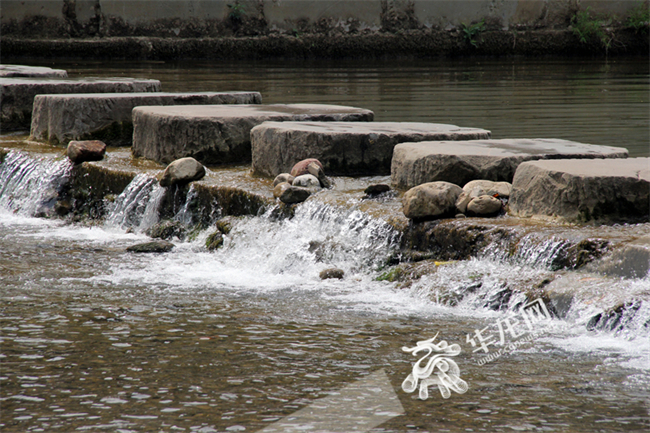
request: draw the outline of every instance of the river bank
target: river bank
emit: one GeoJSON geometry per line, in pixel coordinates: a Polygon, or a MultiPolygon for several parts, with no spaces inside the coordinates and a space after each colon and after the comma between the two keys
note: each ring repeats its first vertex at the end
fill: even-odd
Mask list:
{"type": "Polygon", "coordinates": [[[647,33],[626,29],[621,29],[612,34],[612,40],[605,45],[598,37],[583,43],[572,30],[504,30],[485,31],[471,40],[459,27],[449,31],[409,30],[393,33],[374,32],[369,34],[302,34],[290,35],[278,34],[242,37],[196,38],[130,37],[114,37],[83,39],[42,39],[20,38],[4,34],[0,46],[4,55],[17,58],[36,57],[51,59],[80,58],[89,59],[161,60],[197,59],[261,59],[284,58],[300,59],[391,58],[422,58],[482,56],[592,56],[647,55],[650,46],[647,33]]]}

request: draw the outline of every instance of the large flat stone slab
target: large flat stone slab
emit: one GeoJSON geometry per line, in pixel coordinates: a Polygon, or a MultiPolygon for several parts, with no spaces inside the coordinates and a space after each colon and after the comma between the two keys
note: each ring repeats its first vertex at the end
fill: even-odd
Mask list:
{"type": "Polygon", "coordinates": [[[558,139],[500,139],[499,140],[447,141],[408,143],[399,144],[395,147],[391,167],[392,184],[400,188],[410,188],[423,183],[438,181],[446,181],[462,186],[470,181],[480,179],[512,182],[516,168],[523,162],[532,160],[570,158],[582,159],[605,158],[626,158],[629,152],[623,148],[587,144],[558,139]]]}
{"type": "Polygon", "coordinates": [[[284,172],[289,172],[295,163],[308,158],[316,158],[322,163],[327,174],[338,175],[389,175],[393,150],[398,143],[434,140],[460,140],[489,139],[490,131],[474,128],[463,128],[453,125],[425,123],[386,122],[266,122],[251,130],[252,156],[252,167],[255,174],[273,177],[284,172]]]}
{"type": "Polygon", "coordinates": [[[642,221],[647,222],[650,218],[650,158],[630,158],[607,160],[566,160],[525,162],[518,167],[514,177],[512,190],[509,203],[509,211],[512,215],[522,217],[550,217],[572,222],[635,222],[642,221]]]}
{"type": "Polygon", "coordinates": [[[66,144],[71,140],[101,140],[110,146],[131,146],[133,134],[132,109],[137,106],[202,105],[245,104],[261,104],[262,98],[259,92],[225,92],[175,93],[149,92],[147,93],[100,93],[78,94],[37,95],[34,100],[31,128],[31,139],[56,144],[66,144]]]}
{"type": "Polygon", "coordinates": [[[0,103],[1,107],[0,120],[0,127],[2,131],[10,131],[30,128],[34,96],[41,94],[99,93],[150,92],[160,91],[160,81],[156,80],[123,78],[68,80],[58,79],[19,78],[0,78],[0,103]]]}
{"type": "Polygon", "coordinates": [[[372,121],[374,115],[371,111],[354,107],[331,105],[304,104],[274,105],[189,106],[157,107],[138,107],[133,110],[134,133],[133,138],[133,153],[165,164],[182,157],[191,156],[205,164],[215,164],[251,161],[250,131],[256,126],[266,121],[372,121]]]}
{"type": "Polygon", "coordinates": [[[54,69],[47,67],[42,67],[19,65],[11,65],[5,64],[0,66],[0,77],[14,78],[23,77],[53,78],[67,78],[67,71],[59,69],[54,69]]]}

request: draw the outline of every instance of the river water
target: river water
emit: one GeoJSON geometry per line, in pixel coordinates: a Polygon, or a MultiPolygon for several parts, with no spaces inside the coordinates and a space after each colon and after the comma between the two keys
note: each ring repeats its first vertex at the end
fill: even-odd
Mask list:
{"type": "MultiPolygon", "coordinates": [[[[558,270],[552,265],[561,238],[589,234],[622,246],[650,233],[650,224],[580,228],[539,225],[511,257],[496,247],[479,257],[459,262],[437,262],[430,273],[409,284],[385,281],[387,259],[396,252],[400,238],[388,223],[369,215],[359,197],[366,184],[387,178],[336,179],[336,190],[300,205],[293,219],[278,221],[269,215],[240,219],[219,251],[210,254],[204,246],[209,230],[177,244],[173,252],[159,255],[126,254],[125,247],[147,239],[142,230],[154,223],[158,186],[150,180],[151,167],[144,167],[125,194],[117,198],[108,219],[92,225],[34,217],[48,193],[70,170],[59,149],[22,143],[23,135],[3,136],[1,146],[13,149],[0,166],[0,272],[1,320],[0,427],[3,431],[227,432],[236,431],[429,431],[646,431],[650,426],[650,276],[601,271],[611,255],[578,271],[558,270]],[[461,349],[459,354],[447,353],[468,388],[444,398],[434,384],[425,400],[401,388],[419,357],[402,350],[433,337],[461,349]],[[558,295],[553,314],[523,315],[538,304],[523,295],[540,286],[558,295]],[[587,325],[594,316],[623,304],[630,307],[613,326],[592,330],[587,325]],[[329,266],[346,270],[344,280],[319,280],[318,273],[329,266]],[[500,297],[505,287],[513,291],[509,298],[500,297]]],[[[104,63],[82,62],[30,63],[67,69],[71,76],[124,76],[161,79],[164,91],[260,90],[266,103],[308,102],[353,105],[374,110],[377,120],[438,122],[491,129],[494,137],[552,137],[627,147],[633,156],[649,156],[648,58],[601,60],[544,59],[314,63],[104,63]]],[[[256,189],[268,187],[268,181],[250,178],[246,167],[212,168],[211,178],[256,189]]],[[[109,150],[109,160],[128,159],[123,150],[109,150]]],[[[395,197],[383,204],[394,211],[400,208],[395,197]]],[[[189,210],[184,208],[175,217],[186,222],[189,210]]]]}

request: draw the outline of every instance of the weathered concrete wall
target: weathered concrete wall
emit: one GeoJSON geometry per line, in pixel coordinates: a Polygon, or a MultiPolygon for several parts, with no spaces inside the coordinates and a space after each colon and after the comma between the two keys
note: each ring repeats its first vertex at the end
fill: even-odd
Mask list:
{"type": "Polygon", "coordinates": [[[57,36],[170,36],[189,37],[237,34],[251,34],[319,32],[335,30],[346,34],[366,31],[410,29],[450,29],[459,25],[484,20],[489,27],[503,29],[514,26],[558,28],[567,26],[575,12],[590,7],[592,12],[625,19],[631,9],[639,5],[639,0],[363,0],[340,1],[320,0],[177,0],[155,1],[131,0],[40,0],[33,1],[3,0],[1,10],[2,34],[19,34],[24,37],[57,36]]]}

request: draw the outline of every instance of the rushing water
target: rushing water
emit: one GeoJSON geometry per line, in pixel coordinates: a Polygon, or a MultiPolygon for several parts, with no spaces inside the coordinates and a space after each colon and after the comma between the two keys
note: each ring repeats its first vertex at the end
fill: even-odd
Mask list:
{"type": "MultiPolygon", "coordinates": [[[[388,390],[372,416],[385,418],[372,431],[396,432],[411,431],[643,431],[650,428],[650,275],[623,278],[603,272],[597,263],[578,271],[556,270],[552,261],[565,246],[566,232],[589,233],[623,245],[650,233],[649,224],[582,229],[543,227],[524,237],[513,254],[505,254],[498,245],[469,261],[435,263],[426,275],[409,283],[382,281],[387,259],[397,251],[398,235],[390,225],[369,215],[359,198],[364,187],[378,178],[337,179],[336,190],[300,205],[293,220],[278,220],[269,215],[240,218],[218,252],[208,252],[204,246],[209,229],[177,244],[170,254],[138,255],[125,252],[125,247],[148,239],[143,231],[157,221],[162,191],[146,169],[113,201],[106,220],[93,226],[35,217],[48,207],[71,167],[55,150],[10,143],[14,138],[3,137],[4,145],[15,147],[0,166],[0,337],[0,422],[2,431],[218,432],[275,430],[302,409],[325,405],[318,399],[347,396],[341,389],[384,371],[388,390]],[[469,390],[444,400],[434,385],[426,401],[400,388],[418,358],[401,349],[436,336],[463,349],[454,359],[469,390]],[[532,334],[521,319],[510,319],[540,286],[557,295],[552,318],[536,322],[532,334]],[[587,325],[595,315],[622,304],[629,306],[612,325],[593,329],[587,325]],[[345,270],[344,280],[319,280],[318,272],[334,266],[345,270]],[[510,348],[489,362],[475,331],[482,331],[490,354],[510,348]]],[[[317,102],[355,105],[374,109],[379,120],[435,121],[490,128],[496,136],[553,136],[628,147],[637,155],[648,155],[648,65],[625,58],[608,62],[553,60],[320,65],[280,64],[103,65],[63,63],[54,65],[82,75],[126,75],[161,79],[165,90],[260,90],[267,102],[317,102]]],[[[245,169],[212,169],[210,177],[234,184],[268,188],[268,182],[248,177],[245,169]]],[[[353,397],[349,407],[327,413],[334,427],[353,411],[353,397]]],[[[382,206],[399,210],[396,198],[388,198],[382,206]]],[[[189,222],[187,205],[174,218],[189,222]]]]}

